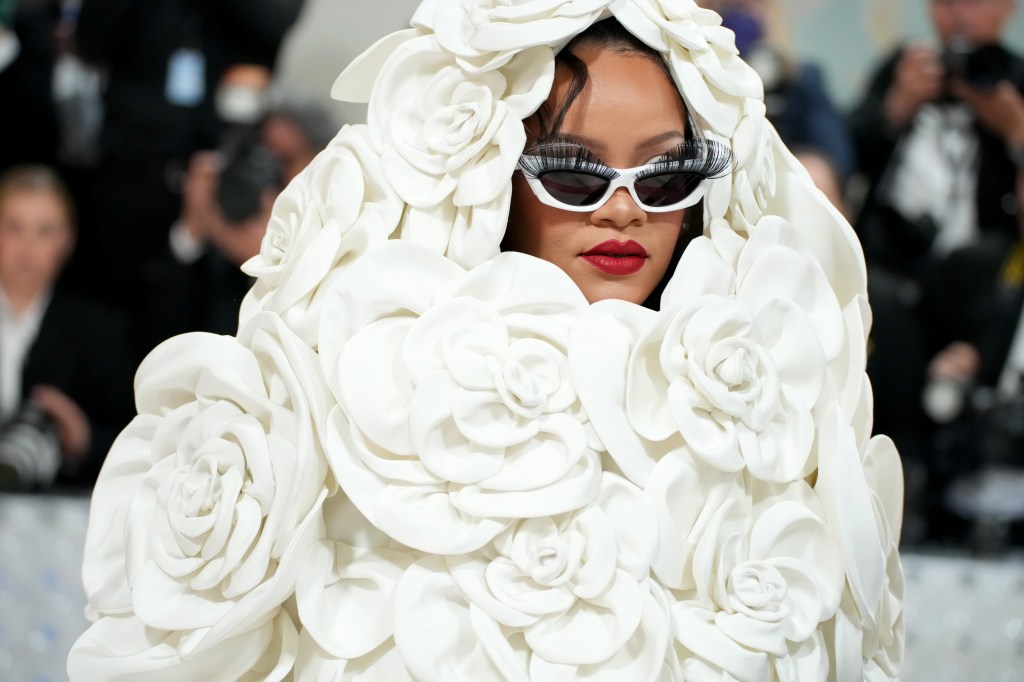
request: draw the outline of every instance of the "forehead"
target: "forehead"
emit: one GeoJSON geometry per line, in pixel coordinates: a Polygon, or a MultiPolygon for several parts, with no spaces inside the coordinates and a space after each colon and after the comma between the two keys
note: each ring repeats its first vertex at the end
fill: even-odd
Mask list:
{"type": "MultiPolygon", "coordinates": [[[[647,55],[605,48],[581,47],[573,53],[586,65],[588,75],[586,85],[569,107],[560,131],[593,141],[596,152],[635,146],[647,140],[674,135],[680,139],[685,135],[687,120],[686,107],[679,92],[663,67],[647,55]]],[[[547,109],[554,112],[559,110],[568,94],[572,81],[572,72],[567,68],[558,68],[547,109]]]]}
{"type": "Polygon", "coordinates": [[[62,198],[55,192],[47,188],[33,187],[14,187],[0,193],[0,213],[6,213],[10,211],[16,211],[20,213],[42,214],[48,217],[58,213],[62,221],[69,219],[67,208],[62,198]]]}

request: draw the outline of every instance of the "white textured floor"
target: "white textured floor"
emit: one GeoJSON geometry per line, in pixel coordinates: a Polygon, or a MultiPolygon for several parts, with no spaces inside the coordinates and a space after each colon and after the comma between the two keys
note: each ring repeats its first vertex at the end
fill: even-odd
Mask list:
{"type": "MultiPolygon", "coordinates": [[[[0,682],[53,682],[66,679],[64,661],[70,646],[87,624],[83,614],[84,598],[79,583],[79,568],[87,521],[88,499],[65,497],[0,495],[0,682]]],[[[1024,556],[989,562],[956,557],[904,554],[907,588],[906,613],[908,650],[903,682],[1024,682],[1024,556]]]]}

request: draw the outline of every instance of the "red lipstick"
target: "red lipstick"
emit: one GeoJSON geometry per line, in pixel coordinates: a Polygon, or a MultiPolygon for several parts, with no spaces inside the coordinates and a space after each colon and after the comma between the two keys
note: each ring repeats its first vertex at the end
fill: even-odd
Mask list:
{"type": "Polygon", "coordinates": [[[640,270],[644,265],[649,254],[644,247],[635,241],[620,242],[616,240],[609,240],[593,247],[580,256],[601,272],[614,275],[630,275],[640,270]]]}

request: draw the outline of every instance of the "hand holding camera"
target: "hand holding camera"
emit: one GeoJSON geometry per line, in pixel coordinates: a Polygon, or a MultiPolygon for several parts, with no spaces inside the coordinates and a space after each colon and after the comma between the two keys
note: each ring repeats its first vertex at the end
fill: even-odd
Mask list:
{"type": "Polygon", "coordinates": [[[885,115],[891,125],[900,128],[910,123],[924,104],[940,99],[945,89],[945,72],[938,54],[931,48],[925,45],[916,44],[910,46],[903,51],[896,66],[893,82],[888,92],[885,103],[885,115]]]}

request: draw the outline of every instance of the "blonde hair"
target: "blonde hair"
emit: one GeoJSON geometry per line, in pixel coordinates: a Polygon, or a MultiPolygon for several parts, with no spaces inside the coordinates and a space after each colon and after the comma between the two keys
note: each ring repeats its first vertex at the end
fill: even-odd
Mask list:
{"type": "Polygon", "coordinates": [[[0,206],[13,194],[21,192],[47,192],[57,198],[63,209],[68,227],[74,231],[76,227],[77,213],[73,199],[67,186],[55,171],[45,165],[19,165],[11,168],[0,175],[0,206]]]}

